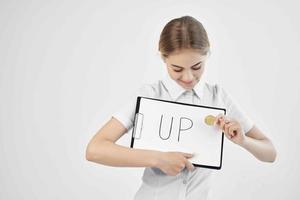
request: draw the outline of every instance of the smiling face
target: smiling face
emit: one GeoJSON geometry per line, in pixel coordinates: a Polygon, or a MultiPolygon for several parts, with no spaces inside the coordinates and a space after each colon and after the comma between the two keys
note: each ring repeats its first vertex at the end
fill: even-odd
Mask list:
{"type": "Polygon", "coordinates": [[[163,57],[163,59],[166,64],[168,73],[172,79],[185,89],[188,90],[192,90],[197,83],[199,82],[202,75],[204,71],[205,62],[207,57],[206,55],[201,55],[198,50],[190,49],[185,49],[183,50],[179,50],[169,55],[167,58],[163,57]]]}

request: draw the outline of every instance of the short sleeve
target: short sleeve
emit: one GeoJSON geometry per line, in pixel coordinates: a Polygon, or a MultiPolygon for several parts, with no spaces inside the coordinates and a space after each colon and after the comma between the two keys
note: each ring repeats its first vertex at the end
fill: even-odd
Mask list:
{"type": "Polygon", "coordinates": [[[122,106],[118,108],[113,112],[112,116],[122,123],[127,130],[131,129],[133,127],[134,119],[135,112],[136,108],[137,97],[140,96],[149,97],[153,97],[154,95],[154,89],[148,84],[144,84],[134,92],[133,92],[129,98],[124,101],[121,105],[122,106]]]}
{"type": "Polygon", "coordinates": [[[252,120],[248,117],[244,111],[223,88],[218,85],[216,85],[217,89],[220,94],[220,98],[221,98],[226,109],[226,115],[230,118],[232,118],[238,121],[240,124],[245,134],[252,128],[254,124],[252,120]]]}

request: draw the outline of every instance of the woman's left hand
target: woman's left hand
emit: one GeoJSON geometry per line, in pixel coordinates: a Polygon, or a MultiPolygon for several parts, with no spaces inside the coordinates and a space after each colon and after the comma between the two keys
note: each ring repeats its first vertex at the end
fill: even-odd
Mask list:
{"type": "Polygon", "coordinates": [[[244,142],[245,138],[245,137],[239,122],[233,119],[226,118],[223,114],[219,114],[216,118],[215,121],[214,125],[215,125],[222,130],[227,138],[231,141],[239,145],[240,145],[244,142]]]}

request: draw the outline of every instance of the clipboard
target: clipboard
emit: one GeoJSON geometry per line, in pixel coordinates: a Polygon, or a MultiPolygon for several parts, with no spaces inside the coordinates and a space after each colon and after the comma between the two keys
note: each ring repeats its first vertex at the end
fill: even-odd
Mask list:
{"type": "Polygon", "coordinates": [[[215,115],[222,114],[226,115],[226,109],[222,108],[202,105],[184,103],[139,96],[137,98],[130,147],[132,148],[163,151],[177,151],[194,154],[194,156],[188,160],[196,167],[200,167],[220,170],[222,166],[224,134],[221,130],[214,126],[209,126],[204,123],[204,118],[208,115],[215,115]]]}

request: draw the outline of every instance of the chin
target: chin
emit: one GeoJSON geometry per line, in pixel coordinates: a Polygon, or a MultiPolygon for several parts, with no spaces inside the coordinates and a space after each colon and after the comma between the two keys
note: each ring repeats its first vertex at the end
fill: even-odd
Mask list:
{"type": "Polygon", "coordinates": [[[188,86],[181,84],[180,85],[180,86],[187,90],[192,90],[194,87],[194,85],[188,86]]]}
{"type": "Polygon", "coordinates": [[[187,90],[191,90],[195,87],[183,87],[187,90]]]}
{"type": "Polygon", "coordinates": [[[179,80],[177,80],[177,83],[182,87],[186,89],[190,89],[190,90],[194,88],[195,84],[196,83],[190,84],[192,85],[187,85],[183,83],[179,80]]]}

